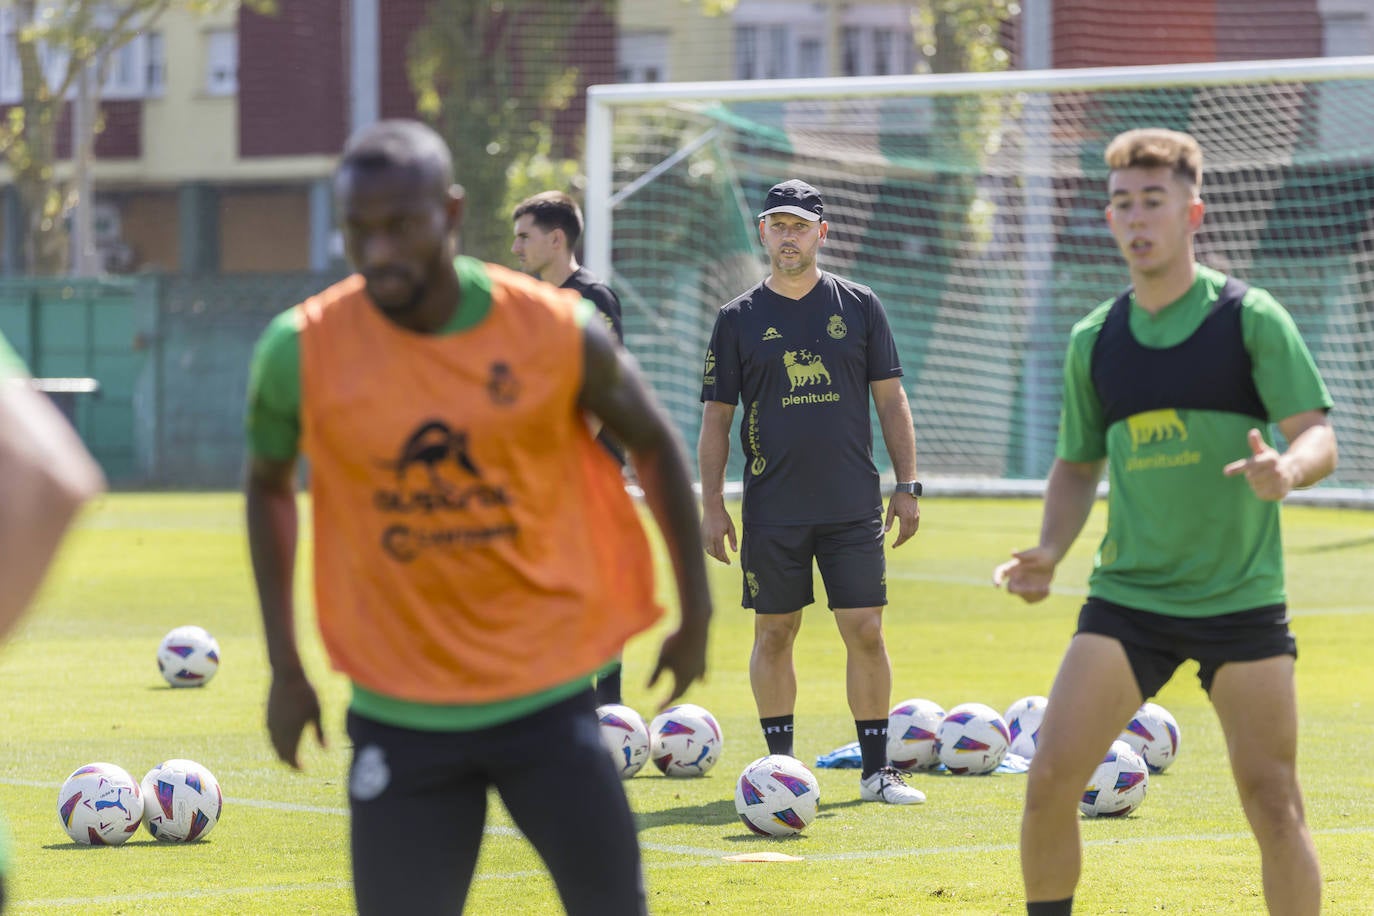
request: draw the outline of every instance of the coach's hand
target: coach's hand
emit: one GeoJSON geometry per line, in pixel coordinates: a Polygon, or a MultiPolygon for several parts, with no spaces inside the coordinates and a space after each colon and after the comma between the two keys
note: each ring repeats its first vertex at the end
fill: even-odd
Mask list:
{"type": "Polygon", "coordinates": [[[1038,602],[1048,596],[1057,564],[1052,551],[1043,547],[1035,547],[1021,551],[1017,551],[1012,554],[1013,559],[997,566],[993,573],[992,582],[995,587],[1005,587],[1010,594],[1018,595],[1028,603],[1038,602]]]}
{"type": "Polygon", "coordinates": [[[727,539],[731,551],[737,552],[737,537],[732,519],[721,500],[719,505],[703,505],[702,530],[702,537],[705,550],[708,555],[728,565],[730,564],[729,554],[724,550],[727,539]]]}
{"type": "Polygon", "coordinates": [[[298,749],[301,736],[307,724],[313,724],[316,738],[321,747],[327,746],[321,722],[321,710],[316,693],[302,670],[283,674],[274,672],[269,691],[267,714],[267,724],[271,741],[280,760],[299,770],[298,749]]]}
{"type": "Polygon", "coordinates": [[[894,492],[890,498],[884,528],[885,534],[892,529],[894,520],[898,520],[898,535],[891,546],[898,547],[908,540],[919,530],[920,518],[919,500],[916,496],[903,492],[894,492]]]}

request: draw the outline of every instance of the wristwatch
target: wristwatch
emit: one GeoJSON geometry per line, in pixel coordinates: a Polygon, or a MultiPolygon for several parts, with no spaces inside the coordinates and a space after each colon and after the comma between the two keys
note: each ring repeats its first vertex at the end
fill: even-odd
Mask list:
{"type": "Polygon", "coordinates": [[[909,482],[897,482],[894,488],[894,492],[906,493],[911,495],[915,498],[921,496],[923,492],[922,484],[918,481],[911,481],[909,482]]]}

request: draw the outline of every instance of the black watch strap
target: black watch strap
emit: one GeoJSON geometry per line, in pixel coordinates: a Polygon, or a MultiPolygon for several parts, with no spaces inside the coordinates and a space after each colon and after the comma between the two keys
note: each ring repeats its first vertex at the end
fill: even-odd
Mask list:
{"type": "Polygon", "coordinates": [[[904,492],[916,497],[922,496],[923,490],[922,484],[918,481],[913,481],[909,482],[899,482],[895,485],[894,492],[904,492]]]}

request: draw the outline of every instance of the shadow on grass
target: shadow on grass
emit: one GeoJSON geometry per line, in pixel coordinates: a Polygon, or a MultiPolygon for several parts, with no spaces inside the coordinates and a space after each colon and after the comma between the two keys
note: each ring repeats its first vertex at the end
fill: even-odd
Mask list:
{"type": "Polygon", "coordinates": [[[45,844],[42,848],[46,850],[62,852],[90,852],[114,848],[147,849],[153,848],[162,849],[184,849],[189,846],[213,846],[213,841],[206,839],[200,839],[190,843],[160,841],[151,837],[144,839],[131,839],[117,846],[80,844],[73,842],[45,844]]]}
{"type": "Polygon", "coordinates": [[[719,800],[701,804],[675,806],[656,811],[635,813],[636,826],[639,831],[670,825],[693,824],[718,826],[738,822],[733,800],[719,800]]]}
{"type": "MultiPolygon", "coordinates": [[[[636,830],[643,831],[664,826],[691,824],[720,827],[737,826],[741,828],[741,834],[721,837],[728,842],[752,841],[764,839],[748,831],[743,827],[732,800],[720,800],[702,804],[679,806],[651,812],[635,812],[636,830]]],[[[837,816],[840,810],[870,804],[858,799],[836,802],[822,802],[816,821],[837,816]]]]}

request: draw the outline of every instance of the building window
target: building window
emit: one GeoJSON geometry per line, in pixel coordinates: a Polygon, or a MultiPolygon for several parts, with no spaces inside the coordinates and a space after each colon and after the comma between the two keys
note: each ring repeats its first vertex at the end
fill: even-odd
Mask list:
{"type": "Polygon", "coordinates": [[[141,97],[146,87],[145,43],[139,36],[110,53],[105,63],[105,77],[101,91],[102,97],[109,99],[124,99],[141,97]]]}
{"type": "Polygon", "coordinates": [[[22,76],[18,57],[15,32],[11,22],[5,22],[6,27],[0,35],[0,102],[11,103],[19,101],[22,97],[22,76]]]}
{"type": "Polygon", "coordinates": [[[1366,15],[1358,11],[1342,11],[1331,13],[1323,17],[1323,52],[1326,57],[1360,56],[1370,54],[1372,50],[1366,15]]]}
{"type": "Polygon", "coordinates": [[[626,32],[619,36],[617,46],[618,61],[617,66],[617,81],[623,83],[650,83],[669,80],[667,65],[670,46],[670,32],[626,32]]]}
{"type": "Polygon", "coordinates": [[[827,30],[828,17],[823,4],[794,0],[739,0],[732,14],[734,28],[736,65],[735,74],[736,79],[766,79],[823,77],[831,74],[827,30]]]}
{"type": "Polygon", "coordinates": [[[146,67],[146,81],[147,95],[153,97],[160,97],[164,94],[166,78],[166,66],[165,47],[162,34],[158,32],[150,32],[145,35],[146,47],[145,63],[146,67]]]}
{"type": "Polygon", "coordinates": [[[842,57],[841,65],[842,69],[842,75],[849,77],[861,75],[863,54],[862,47],[862,33],[860,29],[851,26],[847,26],[842,29],[841,35],[842,57]]]}
{"type": "Polygon", "coordinates": [[[826,60],[823,41],[818,38],[804,38],[799,43],[799,55],[798,68],[800,76],[809,78],[824,77],[828,71],[828,64],[826,60]]]}
{"type": "Polygon", "coordinates": [[[889,75],[893,73],[892,60],[893,33],[884,31],[873,31],[873,75],[889,75]]]}
{"type": "Polygon", "coordinates": [[[235,29],[217,29],[206,32],[206,75],[205,90],[210,96],[231,96],[237,93],[238,36],[235,29]]]}
{"type": "Polygon", "coordinates": [[[914,72],[915,59],[914,38],[911,21],[916,5],[904,3],[852,3],[843,11],[841,31],[843,73],[847,76],[875,76],[907,74],[914,72]]]}
{"type": "MultiPolygon", "coordinates": [[[[111,52],[105,62],[105,78],[99,94],[106,99],[137,99],[162,94],[165,53],[161,33],[142,32],[111,52]]],[[[20,102],[23,94],[22,74],[16,41],[16,22],[13,9],[0,10],[0,104],[20,102]]],[[[55,87],[65,75],[69,59],[68,51],[39,46],[39,59],[51,86],[55,87]]],[[[68,96],[74,96],[76,90],[73,86],[68,96]]]]}
{"type": "Polygon", "coordinates": [[[736,78],[746,80],[758,78],[758,29],[753,26],[738,26],[735,31],[735,53],[736,59],[735,74],[736,78]]]}

